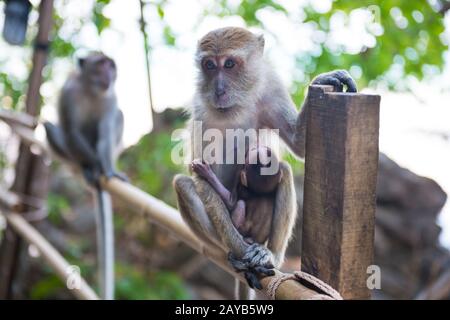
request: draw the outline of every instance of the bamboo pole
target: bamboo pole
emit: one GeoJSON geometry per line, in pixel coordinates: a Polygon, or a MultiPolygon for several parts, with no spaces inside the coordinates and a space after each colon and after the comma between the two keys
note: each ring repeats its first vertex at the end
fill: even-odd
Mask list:
{"type": "MultiPolygon", "coordinates": [[[[16,213],[22,206],[20,197],[11,191],[0,188],[0,213],[4,216],[7,221],[9,226],[20,236],[21,236],[30,244],[35,246],[39,251],[43,258],[55,271],[62,281],[66,282],[69,275],[67,272],[71,270],[71,266],[55,248],[21,215],[16,213]]],[[[79,275],[78,279],[79,288],[69,289],[77,298],[85,300],[98,300],[98,297],[92,288],[90,288],[86,281],[79,275]]]]}
{"type": "MultiPolygon", "coordinates": [[[[14,213],[10,213],[0,212],[6,219],[9,226],[11,226],[15,232],[23,238],[30,244],[36,246],[40,253],[44,259],[56,273],[63,282],[66,283],[71,266],[55,248],[29,223],[20,214],[14,213]]],[[[89,300],[98,300],[99,298],[92,288],[87,283],[82,277],[77,275],[77,279],[79,286],[70,290],[78,299],[89,300]]]]}
{"type": "MultiPolygon", "coordinates": [[[[39,116],[41,97],[39,92],[42,81],[42,71],[46,62],[51,28],[52,24],[53,0],[41,0],[39,6],[38,31],[35,40],[35,46],[33,54],[32,69],[29,77],[26,98],[26,111],[29,116],[39,116]]],[[[34,154],[21,143],[19,146],[19,156],[16,163],[15,170],[15,179],[11,189],[17,193],[38,198],[45,198],[47,191],[48,166],[45,165],[42,158],[34,154]],[[34,180],[39,184],[33,184],[34,180]]],[[[4,239],[0,245],[0,299],[7,299],[14,296],[12,284],[14,280],[15,274],[20,267],[18,258],[20,254],[21,245],[20,239],[7,227],[4,239]]]]}
{"type": "MultiPolygon", "coordinates": [[[[176,237],[198,252],[204,255],[221,268],[244,283],[245,281],[243,276],[235,272],[229,265],[226,252],[220,251],[197,238],[183,220],[180,214],[177,210],[158,199],[127,183],[116,178],[112,178],[108,180],[104,179],[101,180],[102,187],[107,191],[115,198],[125,202],[137,213],[145,214],[150,220],[176,237]]],[[[317,298],[322,292],[313,290],[292,279],[288,279],[280,284],[275,294],[275,298],[281,300],[305,300],[317,298]]],[[[23,142],[36,145],[46,153],[54,155],[49,149],[46,142],[43,142],[36,138],[33,131],[25,127],[11,126],[14,132],[20,136],[23,142]]],[[[261,292],[267,294],[270,283],[277,277],[287,275],[275,269],[276,276],[266,277],[261,280],[263,288],[261,292]]],[[[68,163],[62,159],[63,162],[68,163]]]]}
{"type": "Polygon", "coordinates": [[[36,118],[28,114],[24,113],[18,113],[8,109],[0,108],[0,119],[8,123],[13,124],[17,124],[25,126],[30,128],[34,128],[37,124],[36,118]]]}

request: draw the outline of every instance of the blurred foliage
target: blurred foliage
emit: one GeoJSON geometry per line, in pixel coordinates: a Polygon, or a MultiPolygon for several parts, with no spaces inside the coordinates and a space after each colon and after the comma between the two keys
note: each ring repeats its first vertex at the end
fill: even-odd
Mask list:
{"type": "MultiPolygon", "coordinates": [[[[187,289],[176,274],[169,272],[162,272],[146,273],[131,265],[116,264],[116,299],[127,300],[152,299],[156,300],[165,299],[190,299],[187,289]]],[[[65,285],[59,277],[48,267],[44,267],[44,275],[35,283],[31,289],[30,294],[31,299],[42,299],[57,298],[63,296],[71,297],[67,293],[65,285]]],[[[91,280],[91,284],[95,279],[95,268],[89,267],[81,267],[83,277],[91,280]]]]}
{"type": "MultiPolygon", "coordinates": [[[[259,12],[263,10],[273,10],[283,14],[295,24],[302,23],[312,27],[312,39],[317,47],[310,52],[298,53],[295,59],[301,75],[294,80],[292,93],[295,104],[300,105],[304,97],[304,89],[315,75],[337,68],[349,70],[356,79],[360,88],[383,81],[391,90],[409,90],[408,83],[403,80],[414,77],[420,80],[427,76],[437,75],[442,70],[444,62],[443,53],[449,46],[442,41],[442,33],[444,32],[443,13],[439,11],[439,1],[431,1],[388,0],[382,1],[364,0],[360,1],[342,0],[331,1],[331,8],[325,12],[315,9],[313,0],[302,2],[302,21],[297,21],[298,17],[291,18],[288,10],[280,1],[262,0],[240,1],[237,6],[235,1],[221,0],[204,9],[204,16],[218,16],[223,17],[235,15],[242,17],[247,25],[266,28],[259,12]],[[370,45],[364,45],[356,51],[341,45],[335,46],[329,44],[336,36],[331,27],[333,20],[343,19],[343,27],[347,27],[355,14],[364,12],[370,17],[360,25],[371,39],[370,45]]],[[[157,3],[161,19],[164,19],[164,7],[167,2],[157,3]]],[[[166,43],[175,45],[172,32],[168,38],[165,30],[166,43]]],[[[341,32],[350,32],[348,29],[341,32]]]]}
{"type": "Polygon", "coordinates": [[[186,289],[176,274],[169,272],[159,272],[148,274],[130,266],[122,265],[117,265],[116,284],[116,293],[117,299],[188,299],[189,295],[186,289]]]}
{"type": "Polygon", "coordinates": [[[61,290],[65,290],[65,286],[61,279],[54,273],[50,271],[50,272],[36,283],[34,285],[31,290],[30,295],[31,299],[37,299],[35,300],[44,299],[49,299],[57,297],[61,290]]]}
{"type": "Polygon", "coordinates": [[[108,18],[103,14],[103,10],[110,2],[110,0],[97,0],[95,6],[94,4],[93,16],[93,20],[99,34],[104,30],[110,26],[111,20],[108,18]]]}
{"type": "Polygon", "coordinates": [[[70,206],[66,198],[62,195],[51,192],[49,192],[47,200],[48,212],[48,218],[53,224],[58,225],[56,226],[61,225],[62,220],[62,216],[69,208],[70,210],[70,206]]]}
{"type": "MultiPolygon", "coordinates": [[[[176,205],[173,194],[172,182],[171,180],[174,175],[183,171],[185,166],[178,165],[173,162],[171,158],[171,153],[173,148],[178,142],[172,140],[169,132],[153,132],[142,137],[138,143],[124,152],[119,160],[119,168],[128,174],[131,179],[136,186],[172,205],[176,205]]],[[[170,130],[183,126],[184,121],[178,121],[170,130]]]]}

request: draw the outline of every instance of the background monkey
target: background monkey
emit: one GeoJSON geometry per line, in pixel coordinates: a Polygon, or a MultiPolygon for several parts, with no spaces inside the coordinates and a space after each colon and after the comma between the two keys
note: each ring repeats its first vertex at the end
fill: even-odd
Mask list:
{"type": "MultiPolygon", "coordinates": [[[[226,129],[259,129],[263,128],[278,129],[280,136],[294,154],[304,158],[305,144],[305,107],[299,114],[288,92],[276,74],[274,68],[264,59],[264,38],[254,34],[243,28],[227,27],[209,32],[199,41],[195,59],[199,70],[196,95],[191,120],[202,121],[202,130],[213,128],[221,131],[224,137],[226,129]]],[[[296,218],[296,200],[292,174],[289,166],[281,161],[280,168],[282,176],[275,195],[274,210],[271,228],[272,240],[267,247],[260,244],[249,245],[233,225],[227,208],[219,196],[209,184],[195,175],[191,177],[178,174],[174,179],[174,187],[176,191],[179,209],[184,219],[198,236],[216,245],[218,249],[229,251],[240,260],[238,266],[234,260],[229,261],[238,269],[248,268],[248,272],[257,272],[256,267],[270,268],[272,264],[278,268],[283,261],[285,252],[296,218]]],[[[337,91],[342,91],[345,84],[348,92],[356,92],[356,84],[347,72],[341,70],[319,75],[312,83],[333,85],[337,91]]],[[[218,178],[227,189],[231,189],[238,166],[211,162],[204,158],[218,178]]],[[[194,141],[193,158],[203,159],[201,144],[194,141]]],[[[237,282],[240,298],[245,297],[237,282]]],[[[195,137],[192,126],[192,142],[195,137]]]]}
{"type": "Polygon", "coordinates": [[[46,122],[45,127],[49,143],[56,152],[65,158],[79,165],[87,181],[97,189],[98,195],[99,210],[97,216],[97,244],[101,297],[105,299],[114,299],[114,239],[111,200],[108,193],[100,188],[99,177],[103,175],[108,178],[115,176],[125,179],[123,175],[116,171],[114,165],[123,130],[123,113],[118,109],[114,86],[117,74],[116,67],[114,60],[99,52],[95,52],[82,59],[79,59],[79,70],[69,77],[61,91],[58,108],[59,116],[59,126],[46,122]]]}

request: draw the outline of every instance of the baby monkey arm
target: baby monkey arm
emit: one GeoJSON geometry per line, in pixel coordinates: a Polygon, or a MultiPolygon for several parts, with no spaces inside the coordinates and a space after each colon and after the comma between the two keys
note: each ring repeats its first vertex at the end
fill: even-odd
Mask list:
{"type": "Polygon", "coordinates": [[[208,182],[211,186],[218,194],[230,212],[235,208],[237,201],[230,191],[222,184],[211,168],[208,164],[199,159],[194,159],[191,164],[192,170],[208,182]]]}

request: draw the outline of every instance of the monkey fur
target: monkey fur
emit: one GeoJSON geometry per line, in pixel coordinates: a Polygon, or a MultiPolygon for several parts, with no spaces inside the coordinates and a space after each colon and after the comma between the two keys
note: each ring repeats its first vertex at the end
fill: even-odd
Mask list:
{"type": "Polygon", "coordinates": [[[231,190],[226,189],[211,169],[209,165],[203,161],[197,159],[192,162],[191,166],[193,171],[208,182],[219,195],[231,214],[231,218],[234,226],[244,238],[246,242],[251,244],[255,242],[263,244],[268,240],[271,228],[275,196],[276,189],[281,179],[281,173],[279,168],[272,174],[261,174],[261,167],[267,167],[273,164],[278,165],[278,160],[268,147],[257,146],[259,147],[252,147],[246,155],[245,162],[237,173],[231,190]],[[261,158],[270,159],[271,163],[262,161],[261,158]]]}
{"type": "Polygon", "coordinates": [[[100,187],[99,179],[102,175],[108,178],[115,176],[122,179],[126,179],[122,174],[117,172],[115,168],[115,161],[122,136],[123,128],[123,115],[118,107],[114,88],[117,72],[114,60],[99,52],[94,52],[79,61],[79,69],[70,76],[61,90],[58,107],[59,125],[55,125],[49,122],[44,123],[49,144],[56,153],[80,167],[88,183],[94,187],[97,192],[97,198],[99,209],[97,215],[97,244],[99,271],[99,278],[101,297],[108,300],[114,298],[114,242],[112,208],[109,194],[100,187]]]}

